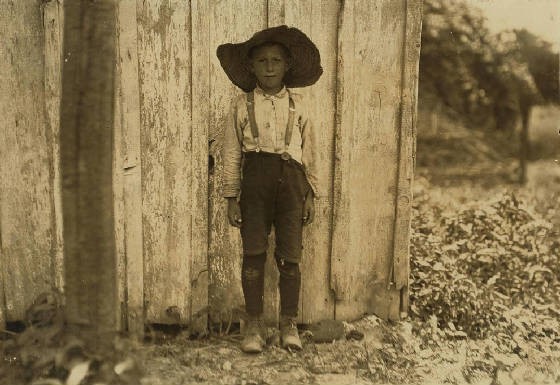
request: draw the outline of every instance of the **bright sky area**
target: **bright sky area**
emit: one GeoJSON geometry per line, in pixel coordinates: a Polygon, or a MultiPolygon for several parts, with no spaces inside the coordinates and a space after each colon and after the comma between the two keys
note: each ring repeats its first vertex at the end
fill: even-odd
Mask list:
{"type": "Polygon", "coordinates": [[[488,20],[488,26],[492,32],[497,32],[508,29],[519,29],[524,28],[550,42],[554,44],[556,49],[560,49],[560,0],[467,0],[467,2],[481,9],[488,20]]]}

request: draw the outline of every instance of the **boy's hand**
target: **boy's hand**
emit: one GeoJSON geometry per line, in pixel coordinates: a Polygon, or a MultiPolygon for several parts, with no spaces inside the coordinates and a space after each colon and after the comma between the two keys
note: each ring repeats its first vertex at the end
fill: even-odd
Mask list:
{"type": "Polygon", "coordinates": [[[302,218],[304,226],[312,223],[314,219],[315,213],[314,202],[313,198],[314,194],[313,194],[312,190],[310,190],[306,197],[304,202],[303,213],[303,218],[302,218]]]}
{"type": "Polygon", "coordinates": [[[228,218],[230,225],[235,226],[233,227],[241,228],[242,222],[242,220],[240,206],[236,198],[228,198],[228,218]]]}

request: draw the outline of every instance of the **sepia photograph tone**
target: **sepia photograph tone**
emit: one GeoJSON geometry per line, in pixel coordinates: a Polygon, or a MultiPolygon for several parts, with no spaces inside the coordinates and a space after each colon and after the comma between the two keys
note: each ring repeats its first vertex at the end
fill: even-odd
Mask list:
{"type": "Polygon", "coordinates": [[[0,385],[141,385],[426,384],[481,385],[560,384],[560,0],[0,0],[0,385]]]}

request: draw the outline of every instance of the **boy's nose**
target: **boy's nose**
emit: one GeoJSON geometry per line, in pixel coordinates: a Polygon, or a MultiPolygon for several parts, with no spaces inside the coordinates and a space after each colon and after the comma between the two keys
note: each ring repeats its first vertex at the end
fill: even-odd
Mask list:
{"type": "Polygon", "coordinates": [[[273,70],[273,65],[272,61],[267,61],[267,63],[266,68],[268,72],[269,70],[269,72],[273,70]]]}

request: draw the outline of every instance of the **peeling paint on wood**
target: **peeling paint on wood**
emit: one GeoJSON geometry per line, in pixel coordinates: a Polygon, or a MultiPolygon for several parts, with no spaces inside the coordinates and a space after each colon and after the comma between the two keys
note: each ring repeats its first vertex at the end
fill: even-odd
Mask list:
{"type": "Polygon", "coordinates": [[[53,243],[56,237],[52,216],[54,211],[50,161],[52,149],[48,145],[49,129],[45,112],[45,68],[44,51],[45,39],[41,6],[36,2],[9,1],[4,3],[0,15],[0,34],[6,44],[1,44],[0,79],[3,88],[0,94],[0,117],[1,121],[0,138],[0,224],[2,239],[0,261],[3,278],[5,301],[4,315],[7,321],[22,320],[26,309],[37,295],[52,288],[55,284],[53,274],[53,243]]]}
{"type": "Polygon", "coordinates": [[[150,322],[177,323],[177,319],[167,317],[167,308],[177,307],[181,318],[187,317],[189,309],[191,265],[190,261],[192,224],[191,219],[192,146],[191,125],[191,91],[190,10],[188,2],[178,1],[155,0],[147,2],[138,2],[138,46],[140,85],[141,124],[142,196],[144,260],[144,292],[146,316],[150,322]]]}
{"type": "Polygon", "coordinates": [[[400,95],[404,14],[404,0],[397,2],[390,0],[371,2],[354,0],[345,2],[339,18],[339,71],[334,188],[335,192],[331,278],[336,297],[336,319],[354,319],[365,313],[374,312],[386,317],[386,307],[391,300],[386,291],[390,264],[392,260],[393,224],[395,217],[394,196],[396,192],[398,138],[396,132],[399,126],[399,99],[400,95]]]}
{"type": "Polygon", "coordinates": [[[196,314],[206,307],[208,303],[208,204],[208,125],[210,114],[210,100],[208,55],[212,54],[209,45],[210,27],[208,13],[210,6],[209,2],[204,0],[191,0],[191,9],[192,85],[191,111],[192,119],[192,149],[191,158],[193,173],[191,184],[192,191],[191,210],[192,225],[191,232],[191,273],[190,282],[191,286],[190,305],[191,322],[193,322],[192,329],[198,332],[204,332],[207,325],[207,315],[201,314],[193,320],[192,315],[196,314]]]}
{"type": "Polygon", "coordinates": [[[120,2],[118,8],[118,39],[119,58],[117,69],[119,90],[116,101],[116,122],[119,130],[115,129],[115,177],[120,183],[115,188],[115,198],[117,226],[116,233],[118,241],[117,248],[119,257],[121,298],[125,315],[124,322],[130,333],[139,338],[143,336],[144,326],[144,259],[142,221],[142,181],[140,106],[137,40],[137,13],[136,2],[120,2]]]}

